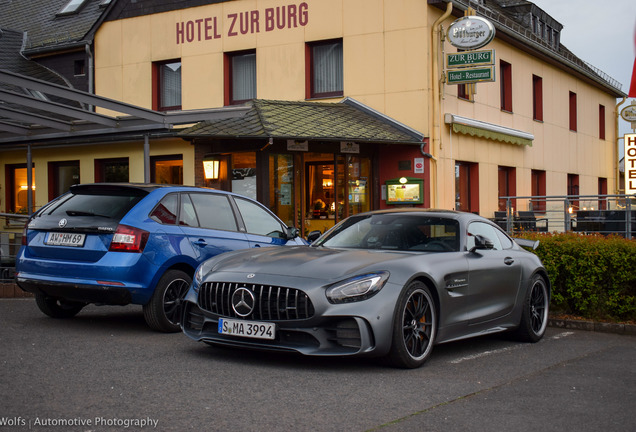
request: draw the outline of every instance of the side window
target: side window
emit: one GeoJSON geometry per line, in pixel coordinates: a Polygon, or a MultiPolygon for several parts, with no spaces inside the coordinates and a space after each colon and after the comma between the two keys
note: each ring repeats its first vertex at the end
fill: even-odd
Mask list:
{"type": "Polygon", "coordinates": [[[204,228],[229,231],[237,231],[237,226],[235,217],[228,196],[209,193],[196,193],[189,195],[196,211],[199,221],[200,227],[204,228]]]}
{"type": "Polygon", "coordinates": [[[468,226],[467,245],[467,249],[469,250],[475,245],[474,236],[476,235],[480,235],[486,238],[492,242],[495,250],[502,250],[502,246],[498,235],[495,228],[485,223],[481,222],[473,222],[468,226]]]}
{"type": "Polygon", "coordinates": [[[199,224],[196,213],[194,209],[194,206],[188,194],[181,194],[181,203],[179,215],[179,225],[195,227],[199,227],[199,224]]]}
{"type": "Polygon", "coordinates": [[[513,241],[505,234],[501,231],[499,230],[495,230],[498,236],[502,246],[502,249],[508,249],[512,248],[513,244],[513,241]]]}
{"type": "Polygon", "coordinates": [[[235,200],[239,208],[248,233],[274,237],[281,237],[283,233],[283,228],[280,222],[271,215],[268,211],[256,204],[246,200],[237,198],[235,200]]]}
{"type": "Polygon", "coordinates": [[[159,223],[166,224],[176,224],[177,212],[178,194],[172,193],[165,196],[157,205],[153,210],[149,216],[152,219],[159,223]]]}

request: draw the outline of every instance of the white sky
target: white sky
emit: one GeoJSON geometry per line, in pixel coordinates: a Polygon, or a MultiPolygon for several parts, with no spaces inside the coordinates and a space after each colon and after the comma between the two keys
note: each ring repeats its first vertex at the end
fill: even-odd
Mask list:
{"type": "MultiPolygon", "coordinates": [[[[636,0],[530,0],[563,25],[561,33],[561,43],[580,58],[594,66],[620,82],[624,93],[628,94],[635,54],[634,37],[636,29],[636,0]]],[[[619,136],[632,132],[630,124],[620,119],[619,136]]],[[[632,102],[629,98],[620,108],[621,109],[632,102]]],[[[617,103],[623,99],[617,99],[617,103]]]]}

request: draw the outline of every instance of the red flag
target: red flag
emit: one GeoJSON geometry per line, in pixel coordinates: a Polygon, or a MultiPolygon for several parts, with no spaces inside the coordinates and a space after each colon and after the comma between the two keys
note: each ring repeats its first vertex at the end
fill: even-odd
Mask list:
{"type": "MultiPolygon", "coordinates": [[[[630,87],[628,95],[630,97],[635,97],[636,99],[636,58],[634,61],[633,71],[632,74],[630,87]]],[[[636,47],[636,27],[635,29],[634,36],[634,41],[636,47]]]]}

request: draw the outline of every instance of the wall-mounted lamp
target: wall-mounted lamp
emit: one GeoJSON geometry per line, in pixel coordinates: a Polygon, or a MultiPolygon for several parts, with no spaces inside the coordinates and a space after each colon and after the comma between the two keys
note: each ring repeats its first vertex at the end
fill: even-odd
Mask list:
{"type": "Polygon", "coordinates": [[[208,160],[204,160],[203,163],[204,171],[204,175],[205,179],[210,180],[218,180],[219,178],[220,165],[220,161],[215,159],[208,160]]]}

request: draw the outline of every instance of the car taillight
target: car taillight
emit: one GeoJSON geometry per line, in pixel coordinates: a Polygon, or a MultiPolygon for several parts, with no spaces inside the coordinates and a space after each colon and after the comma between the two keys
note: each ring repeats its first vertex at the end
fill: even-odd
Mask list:
{"type": "Polygon", "coordinates": [[[23,229],[23,231],[21,241],[21,245],[23,246],[27,246],[28,242],[27,236],[28,234],[28,223],[26,223],[23,229]]]}
{"type": "Polygon", "coordinates": [[[110,245],[109,251],[133,252],[140,253],[142,252],[148,239],[149,233],[146,231],[136,228],[124,225],[119,225],[117,228],[110,245]]]}

